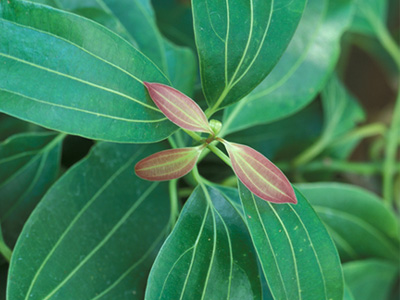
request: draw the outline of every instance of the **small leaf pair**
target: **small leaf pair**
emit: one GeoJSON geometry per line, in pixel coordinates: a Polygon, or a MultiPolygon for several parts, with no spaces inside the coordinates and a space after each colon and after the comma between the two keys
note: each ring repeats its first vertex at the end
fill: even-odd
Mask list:
{"type": "Polygon", "coordinates": [[[185,175],[194,167],[203,149],[212,141],[216,139],[223,143],[229,155],[232,165],[233,170],[239,179],[252,193],[264,200],[276,203],[297,203],[294,191],[285,175],[276,166],[260,153],[250,147],[247,146],[229,142],[215,136],[219,130],[217,130],[209,124],[206,116],[200,107],[190,98],[176,90],[168,86],[156,83],[150,83],[144,82],[152,99],[159,109],[174,123],[184,129],[192,131],[209,133],[210,137],[205,140],[203,145],[196,147],[166,150],[152,155],[138,162],[135,167],[135,171],[138,176],[146,180],[157,181],[176,179],[185,175]]]}

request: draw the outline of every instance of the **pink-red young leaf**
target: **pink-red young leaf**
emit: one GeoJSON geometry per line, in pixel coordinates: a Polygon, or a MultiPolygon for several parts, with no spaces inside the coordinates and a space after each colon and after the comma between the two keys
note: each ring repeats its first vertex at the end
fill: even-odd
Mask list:
{"type": "Polygon", "coordinates": [[[260,153],[250,147],[244,145],[223,141],[232,163],[233,170],[243,184],[254,194],[264,200],[276,203],[292,203],[296,204],[297,200],[293,189],[290,183],[281,170],[260,153]]]}
{"type": "Polygon", "coordinates": [[[177,90],[169,86],[157,83],[152,83],[144,82],[144,84],[148,89],[150,96],[156,105],[165,115],[168,119],[180,127],[191,131],[202,132],[207,132],[213,134],[213,132],[208,123],[207,118],[201,108],[193,100],[177,90]]]}
{"type": "Polygon", "coordinates": [[[135,167],[135,172],[140,178],[151,181],[160,181],[176,179],[185,175],[193,168],[201,152],[202,147],[192,147],[190,148],[183,148],[166,150],[154,154],[138,162],[135,167]]]}

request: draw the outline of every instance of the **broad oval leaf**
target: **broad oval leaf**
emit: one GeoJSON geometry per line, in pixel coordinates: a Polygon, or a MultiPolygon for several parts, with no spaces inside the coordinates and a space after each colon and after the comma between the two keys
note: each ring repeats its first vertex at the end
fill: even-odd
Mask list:
{"type": "Polygon", "coordinates": [[[146,154],[163,149],[160,145],[129,145],[105,143],[98,143],[86,158],[68,170],[51,188],[29,218],[14,249],[9,272],[7,299],[28,299],[32,300],[67,299],[143,299],[147,276],[159,247],[169,231],[169,214],[168,187],[165,183],[142,181],[132,171],[135,163],[146,154]]]}
{"type": "Polygon", "coordinates": [[[138,162],[135,167],[136,175],[143,179],[151,181],[161,181],[170,180],[182,177],[192,170],[201,152],[201,147],[191,147],[189,148],[182,148],[165,150],[154,154],[138,162]]]}
{"type": "Polygon", "coordinates": [[[3,229],[5,240],[10,247],[14,246],[25,222],[37,204],[56,179],[58,175],[60,165],[61,147],[65,134],[48,133],[33,133],[19,134],[11,137],[0,144],[0,223],[3,229]]]}
{"type": "Polygon", "coordinates": [[[213,132],[208,123],[207,118],[198,104],[184,94],[173,88],[164,84],[144,82],[144,83],[147,88],[152,99],[159,109],[174,123],[182,128],[193,131],[202,132],[207,132],[213,135],[213,132]]]}
{"type": "Polygon", "coordinates": [[[385,260],[371,259],[366,260],[361,260],[347,263],[343,265],[343,271],[346,283],[353,296],[354,300],[398,299],[399,294],[397,293],[393,295],[393,288],[397,285],[399,272],[398,264],[394,264],[385,260]],[[395,297],[390,297],[392,295],[395,297]]]}
{"type": "Polygon", "coordinates": [[[373,257],[377,257],[397,261],[399,258],[400,244],[399,239],[400,234],[399,229],[399,223],[395,215],[383,204],[382,199],[371,193],[358,187],[346,184],[332,183],[299,184],[299,189],[307,198],[313,206],[315,210],[326,225],[332,237],[335,242],[341,257],[343,261],[373,257]]]}
{"type": "Polygon", "coordinates": [[[243,184],[259,197],[264,200],[276,203],[297,203],[296,197],[293,189],[286,177],[279,168],[278,168],[263,155],[250,147],[243,145],[224,141],[224,144],[227,150],[232,163],[233,170],[243,184]]]}
{"type": "Polygon", "coordinates": [[[217,300],[226,299],[261,300],[261,287],[256,257],[247,228],[239,212],[217,189],[203,185],[196,188],[186,203],[180,215],[177,223],[173,231],[164,244],[159,253],[150,273],[145,300],[167,300],[173,299],[190,300],[198,299],[217,300]]]}
{"type": "Polygon", "coordinates": [[[282,0],[278,1],[268,0],[228,0],[224,1],[218,0],[193,0],[192,5],[196,43],[199,55],[203,90],[208,104],[211,108],[211,112],[240,100],[260,83],[273,68],[283,53],[296,29],[305,5],[306,0],[282,0]]]}
{"type": "Polygon", "coordinates": [[[324,300],[343,300],[343,277],[338,254],[334,245],[328,233],[317,215],[304,197],[296,189],[297,205],[285,204],[275,204],[267,202],[253,195],[243,184],[239,182],[239,189],[242,205],[248,226],[265,276],[274,299],[285,300],[315,299],[324,300]]]}
{"type": "Polygon", "coordinates": [[[352,18],[354,5],[354,0],[335,1],[323,0],[308,0],[303,16],[295,33],[288,47],[278,63],[267,77],[246,97],[239,103],[225,110],[223,120],[225,134],[248,128],[260,124],[268,123],[288,116],[304,107],[314,99],[324,86],[327,80],[334,69],[340,53],[340,39],[344,31],[348,28],[352,18]]]}
{"type": "Polygon", "coordinates": [[[166,138],[176,129],[154,105],[148,97],[142,81],[170,82],[150,60],[124,40],[99,24],[84,18],[34,3],[16,0],[0,2],[0,78],[8,78],[0,81],[0,111],[43,126],[91,138],[122,142],[155,142],[166,138]]]}

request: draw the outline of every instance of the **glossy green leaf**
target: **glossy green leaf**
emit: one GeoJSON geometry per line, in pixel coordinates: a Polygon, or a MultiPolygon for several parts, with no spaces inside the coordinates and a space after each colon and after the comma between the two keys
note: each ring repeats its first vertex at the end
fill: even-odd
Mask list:
{"type": "Polygon", "coordinates": [[[316,183],[312,184],[302,184],[298,186],[301,191],[307,198],[326,225],[337,246],[342,260],[358,259],[368,257],[377,257],[395,260],[399,259],[400,244],[399,239],[400,234],[399,229],[399,223],[392,211],[383,204],[382,200],[370,192],[354,186],[336,183],[316,183]]]}
{"type": "Polygon", "coordinates": [[[249,235],[243,220],[237,210],[224,197],[217,189],[206,186],[199,186],[194,191],[184,207],[173,231],[164,244],[152,268],[149,278],[145,299],[151,300],[160,299],[205,299],[209,300],[232,299],[261,299],[261,288],[256,258],[249,235]]]}
{"type": "Polygon", "coordinates": [[[165,138],[177,128],[165,118],[148,97],[141,80],[169,83],[168,81],[155,65],[123,39],[96,23],[78,16],[28,2],[14,0],[10,2],[4,1],[0,2],[0,37],[5,42],[0,44],[0,77],[8,79],[0,82],[0,111],[43,126],[91,138],[122,142],[154,142],[165,138]]]}
{"type": "Polygon", "coordinates": [[[277,120],[294,113],[302,108],[316,97],[323,87],[335,66],[340,54],[340,38],[351,20],[354,1],[350,0],[339,1],[331,0],[309,0],[298,28],[291,42],[279,62],[265,80],[244,99],[239,103],[227,109],[224,114],[224,133],[229,133],[250,127],[259,124],[267,123],[277,120]]]}
{"type": "Polygon", "coordinates": [[[339,258],[331,238],[316,214],[305,198],[295,189],[298,205],[284,204],[275,204],[264,201],[252,194],[243,184],[239,183],[239,192],[247,223],[265,276],[274,299],[284,300],[307,299],[325,299],[342,300],[343,294],[343,278],[339,258]]]}
{"type": "Polygon", "coordinates": [[[343,270],[346,283],[350,290],[355,300],[374,300],[381,299],[383,300],[388,299],[397,277],[399,274],[399,266],[395,264],[382,260],[373,260],[369,260],[350,262],[343,265],[343,270]]]}
{"type": "Polygon", "coordinates": [[[218,109],[238,101],[245,96],[264,79],[276,64],[288,45],[301,17],[306,1],[302,0],[283,0],[279,1],[265,0],[253,0],[249,1],[235,0],[222,1],[218,0],[193,0],[192,5],[194,21],[195,38],[199,56],[203,89],[211,113],[218,109]]]}
{"type": "Polygon", "coordinates": [[[343,300],[355,300],[352,294],[352,293],[347,285],[345,283],[344,294],[343,300]]]}
{"type": "Polygon", "coordinates": [[[148,272],[159,247],[168,232],[169,212],[168,189],[166,184],[143,181],[134,174],[134,165],[140,158],[161,149],[159,145],[140,146],[104,143],[98,143],[86,158],[67,171],[53,186],[42,200],[27,222],[15,247],[10,267],[10,275],[8,283],[8,299],[41,299],[143,299],[144,289],[148,272]]]}
{"type": "Polygon", "coordinates": [[[58,135],[54,133],[27,133],[13,136],[0,144],[0,220],[6,242],[10,246],[14,245],[20,233],[25,222],[28,218],[30,214],[42,197],[57,178],[59,170],[62,141],[65,135],[58,135]]]}

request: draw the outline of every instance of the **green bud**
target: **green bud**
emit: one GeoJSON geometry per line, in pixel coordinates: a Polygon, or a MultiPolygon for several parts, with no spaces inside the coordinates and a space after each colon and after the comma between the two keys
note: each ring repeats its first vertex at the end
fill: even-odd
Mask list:
{"type": "Polygon", "coordinates": [[[217,135],[220,131],[222,127],[222,123],[220,121],[213,119],[209,121],[209,124],[211,128],[215,135],[217,135]]]}

